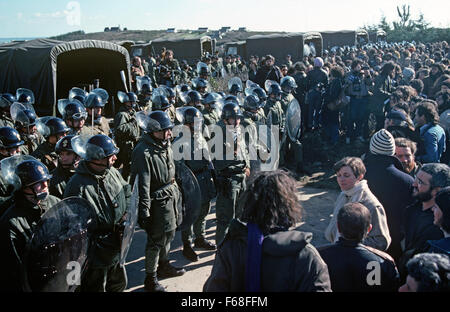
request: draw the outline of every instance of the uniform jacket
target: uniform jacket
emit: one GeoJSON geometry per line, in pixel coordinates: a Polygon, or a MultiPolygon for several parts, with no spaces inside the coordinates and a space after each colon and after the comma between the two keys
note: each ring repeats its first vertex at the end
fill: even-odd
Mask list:
{"type": "Polygon", "coordinates": [[[339,235],[337,227],[337,216],[341,208],[346,204],[352,202],[357,202],[362,204],[370,210],[372,229],[366,238],[363,243],[368,246],[384,251],[388,248],[391,242],[391,239],[384,209],[382,205],[372,193],[367,185],[367,180],[363,180],[358,183],[350,190],[341,192],[336,201],[336,203],[332,218],[325,232],[325,236],[329,242],[335,242],[339,239],[339,235]]]}
{"type": "MultiPolygon", "coordinates": [[[[331,290],[327,266],[317,251],[310,243],[313,234],[293,230],[291,231],[281,231],[265,236],[262,247],[261,272],[260,288],[262,292],[327,292],[331,290]]],[[[210,276],[204,285],[203,291],[212,292],[245,292],[245,284],[247,253],[247,226],[240,221],[233,218],[226,236],[217,251],[213,267],[210,276]]]]}
{"type": "Polygon", "coordinates": [[[332,292],[371,292],[375,291],[396,292],[399,286],[399,274],[394,261],[388,254],[377,249],[366,246],[356,241],[348,240],[341,237],[336,243],[329,245],[318,247],[318,251],[328,267],[331,283],[332,292]],[[368,285],[367,279],[371,271],[375,269],[374,267],[368,267],[369,262],[377,262],[380,266],[380,285],[368,285]]]}
{"type": "Polygon", "coordinates": [[[140,139],[132,154],[130,182],[134,185],[136,177],[138,174],[139,208],[139,224],[149,232],[158,234],[172,231],[176,229],[179,216],[177,208],[181,194],[175,179],[175,167],[172,149],[168,146],[164,147],[146,132],[140,139]]]}
{"type": "Polygon", "coordinates": [[[58,166],[58,167],[54,169],[51,173],[52,177],[50,180],[49,184],[49,188],[50,194],[61,199],[63,198],[65,189],[68,182],[73,175],[74,174],[74,170],[68,170],[61,167],[63,166],[58,166]]]}
{"type": "Polygon", "coordinates": [[[5,212],[0,219],[0,246],[2,246],[2,255],[0,258],[0,270],[2,278],[0,285],[0,290],[9,290],[22,291],[21,280],[21,269],[24,259],[25,248],[32,236],[34,228],[44,213],[61,200],[50,195],[38,206],[27,201],[21,193],[16,193],[11,198],[2,205],[0,209],[4,210],[5,212]]]}
{"type": "Polygon", "coordinates": [[[48,169],[50,171],[54,170],[56,168],[58,160],[58,156],[55,151],[55,145],[51,145],[48,141],[44,141],[43,143],[39,145],[36,149],[31,155],[43,163],[48,169]]]}
{"type": "Polygon", "coordinates": [[[99,121],[98,123],[94,121],[94,125],[92,128],[92,121],[90,117],[89,115],[81,131],[81,135],[82,134],[92,135],[103,134],[107,136],[110,136],[110,128],[108,120],[104,117],[102,116],[99,121]]]}
{"type": "Polygon", "coordinates": [[[120,255],[120,242],[117,230],[117,226],[124,215],[130,203],[131,187],[124,180],[118,170],[113,167],[105,170],[102,174],[94,173],[88,166],[86,160],[81,160],[77,168],[74,175],[67,184],[64,194],[64,198],[75,196],[86,199],[92,206],[97,217],[97,230],[95,250],[90,266],[96,268],[108,267],[118,263],[120,255]]]}

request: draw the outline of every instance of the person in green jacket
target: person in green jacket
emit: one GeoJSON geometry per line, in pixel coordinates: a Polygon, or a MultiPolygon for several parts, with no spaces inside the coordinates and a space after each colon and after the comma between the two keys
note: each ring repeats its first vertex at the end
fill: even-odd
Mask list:
{"type": "Polygon", "coordinates": [[[222,145],[222,153],[219,155],[213,155],[213,162],[217,177],[216,177],[218,192],[216,202],[216,216],[217,220],[216,241],[216,245],[220,244],[227,232],[230,221],[234,218],[240,216],[240,212],[237,205],[237,200],[240,194],[245,188],[245,180],[250,174],[250,162],[241,129],[240,123],[243,116],[238,104],[234,103],[229,103],[224,105],[221,118],[217,125],[221,129],[223,142],[217,142],[222,145]]]}
{"type": "Polygon", "coordinates": [[[184,125],[188,127],[191,134],[189,144],[183,145],[183,148],[187,148],[187,152],[190,154],[190,158],[183,160],[186,165],[194,174],[199,184],[201,193],[201,208],[198,216],[193,225],[186,230],[182,231],[183,251],[183,255],[189,260],[194,262],[198,260],[198,256],[192,248],[192,239],[195,234],[194,244],[196,248],[202,248],[208,250],[215,250],[215,245],[205,239],[205,219],[210,210],[211,201],[216,195],[215,187],[211,170],[213,170],[207,142],[203,136],[203,118],[201,113],[196,107],[189,107],[184,112],[184,125]],[[198,155],[201,155],[201,159],[198,159],[198,155]]]}
{"type": "Polygon", "coordinates": [[[294,95],[291,93],[298,87],[293,77],[289,76],[286,76],[281,79],[280,84],[281,90],[282,88],[281,101],[280,101],[284,114],[286,114],[289,105],[294,98],[294,95]]]}
{"type": "Polygon", "coordinates": [[[72,147],[71,141],[74,135],[67,135],[59,140],[56,145],[55,151],[58,156],[58,161],[57,166],[51,173],[52,177],[50,181],[50,187],[49,185],[50,194],[57,197],[61,199],[63,198],[64,193],[67,183],[74,174],[75,172],[75,168],[78,163],[80,158],[74,151],[72,147]]]}
{"type": "Polygon", "coordinates": [[[219,111],[220,111],[218,108],[219,102],[223,100],[221,96],[217,93],[208,93],[208,94],[203,100],[203,102],[204,108],[202,112],[205,124],[207,126],[213,125],[220,121],[220,116],[218,112],[219,111]]]}
{"type": "Polygon", "coordinates": [[[73,196],[85,199],[91,204],[97,217],[97,229],[95,235],[95,245],[92,257],[89,260],[89,268],[81,278],[80,292],[121,292],[127,287],[127,280],[125,268],[120,266],[120,256],[124,221],[127,208],[130,203],[131,187],[122,177],[119,171],[112,166],[116,160],[119,150],[112,139],[105,135],[99,134],[90,137],[85,145],[80,145],[72,143],[75,151],[82,159],[77,167],[74,175],[67,184],[64,194],[64,199],[73,196]],[[86,146],[79,150],[78,146],[86,146]]]}
{"type": "Polygon", "coordinates": [[[126,92],[118,91],[118,98],[122,105],[119,110],[114,119],[114,139],[117,143],[120,150],[118,156],[118,160],[115,164],[116,169],[123,165],[121,174],[125,180],[128,180],[130,171],[131,154],[139,139],[140,135],[140,130],[135,116],[137,107],[137,96],[132,92],[124,93],[126,92]]]}
{"type": "Polygon", "coordinates": [[[158,279],[183,275],[186,270],[176,268],[171,265],[168,258],[171,243],[174,238],[180,215],[177,208],[182,195],[175,180],[175,166],[172,149],[170,148],[171,130],[174,126],[167,113],[162,111],[153,111],[148,115],[147,126],[132,154],[130,182],[133,186],[137,180],[139,197],[138,210],[138,225],[147,232],[147,242],[145,252],[145,265],[146,277],[144,283],[145,291],[155,291],[160,292],[165,291],[164,287],[159,283],[158,279]]]}
{"type": "Polygon", "coordinates": [[[70,131],[70,128],[68,128],[63,120],[57,117],[50,117],[40,128],[45,139],[45,141],[36,148],[36,150],[30,155],[41,161],[51,171],[55,169],[57,165],[58,156],[55,151],[56,143],[70,131]]]}
{"type": "Polygon", "coordinates": [[[22,154],[28,155],[32,153],[36,150],[38,146],[44,142],[44,137],[37,131],[36,122],[37,117],[34,111],[29,109],[25,109],[20,113],[21,117],[15,120],[15,127],[19,133],[24,142],[24,143],[21,147],[22,154]]]}
{"type": "Polygon", "coordinates": [[[15,97],[11,94],[7,93],[3,94],[0,94],[0,127],[6,127],[4,126],[14,127],[14,122],[11,118],[10,110],[10,106],[16,101],[15,97]]]}
{"type": "Polygon", "coordinates": [[[51,177],[45,165],[35,159],[20,161],[14,171],[20,182],[20,185],[10,198],[0,206],[0,246],[2,246],[2,256],[0,262],[0,274],[2,278],[0,285],[0,291],[23,291],[22,278],[22,268],[24,261],[26,246],[31,239],[33,234],[33,230],[45,212],[61,200],[49,194],[48,182],[51,177]]]}
{"type": "Polygon", "coordinates": [[[264,110],[265,115],[267,118],[267,125],[270,126],[275,125],[279,127],[280,131],[280,138],[284,130],[285,114],[281,105],[280,101],[282,92],[281,88],[278,83],[273,83],[268,90],[268,98],[265,105],[264,110]]]}

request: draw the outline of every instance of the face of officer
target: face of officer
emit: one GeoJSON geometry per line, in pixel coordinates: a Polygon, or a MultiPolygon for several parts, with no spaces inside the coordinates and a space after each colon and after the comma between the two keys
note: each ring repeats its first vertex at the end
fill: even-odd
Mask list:
{"type": "Polygon", "coordinates": [[[83,127],[85,123],[85,119],[81,119],[77,120],[73,119],[67,119],[65,121],[68,127],[69,127],[78,131],[83,127]]]}
{"type": "Polygon", "coordinates": [[[88,163],[90,167],[93,171],[97,173],[101,173],[108,169],[112,167],[117,159],[117,157],[114,153],[112,156],[106,157],[102,159],[96,160],[92,160],[88,163]]]}
{"type": "Polygon", "coordinates": [[[235,127],[235,128],[239,126],[241,121],[240,118],[229,118],[225,120],[226,125],[230,125],[235,127]]]}
{"type": "Polygon", "coordinates": [[[46,181],[39,182],[24,188],[22,193],[23,193],[26,199],[30,202],[36,205],[39,205],[41,201],[48,197],[49,192],[48,185],[48,180],[46,181]]]}
{"type": "Polygon", "coordinates": [[[93,108],[86,108],[86,112],[87,111],[90,118],[92,118],[92,114],[94,114],[94,118],[97,119],[101,117],[102,113],[102,107],[95,107],[93,108]]]}
{"type": "Polygon", "coordinates": [[[74,169],[76,165],[80,158],[79,157],[76,153],[70,151],[66,151],[64,150],[59,153],[59,166],[60,164],[63,169],[74,169]]]}
{"type": "Polygon", "coordinates": [[[154,137],[159,140],[162,141],[167,141],[171,139],[172,137],[172,130],[170,129],[165,129],[165,130],[153,132],[154,137]]]}
{"type": "Polygon", "coordinates": [[[10,148],[1,148],[0,150],[0,154],[5,157],[8,157],[20,154],[20,147],[14,147],[10,148]]]}

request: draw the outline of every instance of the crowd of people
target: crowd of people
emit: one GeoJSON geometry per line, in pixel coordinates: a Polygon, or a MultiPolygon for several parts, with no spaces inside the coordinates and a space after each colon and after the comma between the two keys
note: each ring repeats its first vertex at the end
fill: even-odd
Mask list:
{"type": "Polygon", "coordinates": [[[449,291],[450,255],[450,170],[449,166],[450,92],[449,45],[445,42],[429,44],[374,44],[357,47],[336,47],[320,56],[310,55],[295,61],[288,55],[280,67],[273,56],[250,56],[248,63],[236,55],[206,55],[191,67],[186,61],[178,62],[171,50],[163,50],[160,55],[143,59],[134,56],[131,69],[133,92],[119,91],[120,111],[110,120],[103,115],[110,95],[102,87],[88,91],[75,87],[68,92],[67,99],[58,99],[58,116],[36,116],[33,91],[21,88],[14,94],[2,93],[0,97],[0,244],[3,248],[1,290],[23,291],[23,268],[28,244],[42,215],[62,199],[77,197],[88,201],[96,215],[95,243],[89,266],[83,274],[79,291],[124,291],[127,285],[126,271],[120,260],[125,219],[130,209],[134,186],[137,191],[137,222],[146,233],[144,290],[164,292],[160,279],[184,275],[185,269],[172,266],[169,256],[176,230],[181,230],[184,257],[193,262],[199,261],[195,249],[217,250],[211,274],[203,288],[207,291],[449,291]],[[298,199],[296,178],[308,171],[303,161],[303,138],[317,131],[332,149],[342,142],[367,144],[367,152],[359,157],[346,157],[336,162],[333,169],[341,192],[336,201],[332,217],[324,235],[330,245],[311,246],[311,234],[294,229],[302,217],[303,209],[298,199]],[[197,194],[187,194],[181,185],[180,166],[187,167],[200,187],[197,194]],[[215,244],[205,238],[205,219],[215,198],[216,221],[215,244]],[[267,130],[278,129],[276,144],[262,140],[267,130]],[[187,206],[198,206],[194,220],[186,225],[182,221],[191,217],[187,206]],[[221,89],[211,87],[219,80],[227,81],[221,89]]]}

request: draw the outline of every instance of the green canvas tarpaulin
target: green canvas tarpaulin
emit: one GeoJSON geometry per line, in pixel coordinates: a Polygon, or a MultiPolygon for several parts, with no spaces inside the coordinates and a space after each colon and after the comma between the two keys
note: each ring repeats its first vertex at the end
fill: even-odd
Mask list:
{"type": "Polygon", "coordinates": [[[151,43],[151,48],[156,52],[154,53],[160,54],[163,48],[174,51],[174,57],[180,61],[185,60],[192,65],[201,60],[201,57],[208,52],[211,56],[214,52],[214,48],[215,44],[212,39],[208,36],[202,36],[204,37],[189,39],[184,38],[172,39],[166,39],[162,38],[153,40],[151,43]]]}
{"type": "Polygon", "coordinates": [[[322,36],[323,40],[323,48],[329,50],[333,47],[338,46],[355,46],[356,42],[356,31],[348,30],[343,30],[341,31],[324,31],[320,32],[322,36]]]}
{"type": "Polygon", "coordinates": [[[303,59],[304,53],[304,46],[313,43],[316,50],[316,56],[322,56],[322,47],[323,43],[321,34],[316,32],[308,32],[306,33],[291,33],[281,34],[259,35],[251,36],[246,40],[247,56],[253,55],[257,55],[261,57],[265,55],[270,54],[275,57],[275,61],[277,64],[281,64],[285,61],[285,57],[289,54],[291,55],[293,61],[298,61],[303,59]]]}
{"type": "Polygon", "coordinates": [[[237,42],[228,42],[224,44],[224,53],[227,55],[238,55],[242,57],[244,59],[248,59],[246,45],[246,41],[239,41],[237,42]]]}
{"type": "Polygon", "coordinates": [[[125,70],[128,88],[130,89],[130,58],[127,50],[121,46],[110,42],[94,40],[84,40],[67,42],[45,39],[37,39],[29,41],[0,45],[0,92],[14,93],[19,88],[27,88],[33,91],[36,99],[35,108],[38,115],[56,115],[56,104],[58,99],[67,98],[69,90],[74,86],[85,87],[88,92],[88,86],[93,85],[95,79],[99,79],[101,88],[107,90],[110,96],[110,104],[105,107],[106,116],[113,116],[114,110],[111,104],[111,97],[116,97],[117,90],[125,90],[120,75],[120,71],[125,70]]]}

